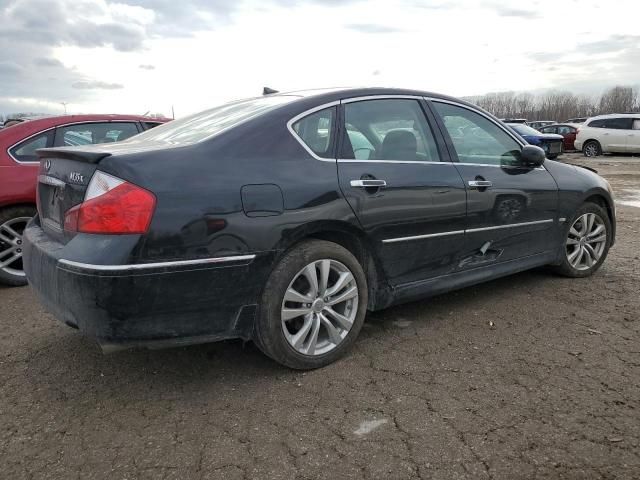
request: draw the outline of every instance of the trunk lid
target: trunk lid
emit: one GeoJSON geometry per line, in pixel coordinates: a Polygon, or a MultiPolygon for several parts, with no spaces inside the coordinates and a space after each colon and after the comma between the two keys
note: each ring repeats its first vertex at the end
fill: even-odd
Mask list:
{"type": "Polygon", "coordinates": [[[37,207],[42,227],[46,233],[62,243],[67,243],[75,234],[64,231],[64,221],[65,213],[71,208],[83,202],[89,182],[101,159],[111,156],[109,152],[90,149],[84,150],[69,148],[71,149],[47,149],[39,150],[40,165],[37,188],[37,207]]]}

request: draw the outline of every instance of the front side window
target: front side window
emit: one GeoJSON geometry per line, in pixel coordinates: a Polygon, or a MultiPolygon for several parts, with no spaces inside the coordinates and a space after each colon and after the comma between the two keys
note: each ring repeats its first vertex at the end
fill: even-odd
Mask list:
{"type": "Polygon", "coordinates": [[[52,147],[53,131],[52,129],[51,131],[45,132],[30,138],[13,147],[10,151],[11,156],[15,159],[21,162],[33,162],[38,161],[36,150],[41,148],[52,147]]]}
{"type": "Polygon", "coordinates": [[[433,103],[437,112],[441,117],[450,136],[460,162],[467,163],[498,165],[520,165],[520,159],[521,145],[496,124],[483,116],[466,108],[438,102],[433,103]]]}
{"type": "Polygon", "coordinates": [[[292,127],[295,132],[305,145],[318,156],[324,158],[331,158],[333,150],[336,111],[336,107],[332,107],[313,113],[295,122],[292,127]]]}
{"type": "Polygon", "coordinates": [[[109,143],[125,140],[139,133],[135,123],[123,122],[107,122],[103,123],[91,123],[72,125],[57,128],[56,138],[55,142],[56,146],[81,146],[85,145],[109,143]]]}
{"type": "Polygon", "coordinates": [[[363,160],[412,161],[441,161],[434,137],[418,101],[407,99],[382,99],[380,100],[369,100],[346,103],[344,108],[345,118],[345,134],[342,147],[341,158],[363,160]]]}

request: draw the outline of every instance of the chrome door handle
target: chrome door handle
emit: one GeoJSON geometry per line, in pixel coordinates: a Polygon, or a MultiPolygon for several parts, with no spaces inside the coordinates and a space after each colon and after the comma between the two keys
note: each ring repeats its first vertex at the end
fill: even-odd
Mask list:
{"type": "Polygon", "coordinates": [[[372,179],[361,179],[359,180],[351,180],[349,184],[353,187],[366,188],[382,188],[387,186],[386,180],[372,179]]]}
{"type": "Polygon", "coordinates": [[[487,188],[492,186],[492,182],[491,181],[481,180],[473,180],[468,182],[469,187],[474,188],[487,188]]]}

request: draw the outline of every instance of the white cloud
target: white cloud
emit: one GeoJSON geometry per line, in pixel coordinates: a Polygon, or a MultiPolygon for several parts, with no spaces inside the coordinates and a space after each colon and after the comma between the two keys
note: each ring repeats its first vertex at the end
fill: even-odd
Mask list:
{"type": "MultiPolygon", "coordinates": [[[[592,0],[540,0],[524,5],[518,0],[367,0],[273,0],[228,2],[220,0],[49,0],[59,7],[11,18],[13,36],[8,44],[0,32],[0,83],[5,87],[3,93],[12,98],[38,98],[42,103],[68,101],[75,111],[169,112],[174,104],[178,115],[194,112],[227,100],[259,94],[265,85],[282,90],[319,87],[373,85],[408,87],[460,96],[503,90],[532,90],[569,87],[579,90],[594,90],[640,78],[640,55],[636,23],[640,7],[635,0],[620,0],[613,6],[592,0]]],[[[9,6],[0,7],[0,20],[16,11],[34,12],[26,7],[41,0],[9,0],[9,6]]]]}

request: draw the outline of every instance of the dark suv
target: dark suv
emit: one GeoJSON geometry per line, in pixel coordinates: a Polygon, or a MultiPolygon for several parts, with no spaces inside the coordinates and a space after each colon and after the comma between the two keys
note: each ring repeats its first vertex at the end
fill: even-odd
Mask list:
{"type": "Polygon", "coordinates": [[[25,230],[25,268],[29,281],[47,307],[65,323],[94,338],[107,350],[137,346],[160,347],[235,338],[253,339],[268,356],[294,368],[317,368],[337,359],[354,341],[368,312],[543,265],[573,277],[589,276],[602,264],[615,237],[615,208],[607,182],[589,170],[546,160],[542,149],[529,145],[497,119],[473,105],[448,97],[417,91],[390,89],[349,89],[278,94],[234,102],[156,128],[117,144],[40,150],[38,215],[25,230]]]}

